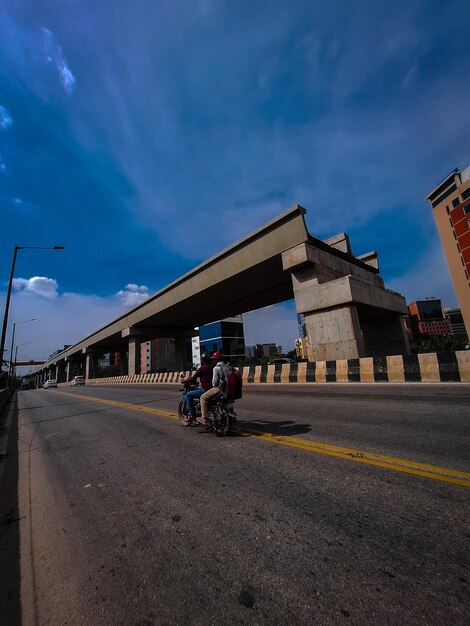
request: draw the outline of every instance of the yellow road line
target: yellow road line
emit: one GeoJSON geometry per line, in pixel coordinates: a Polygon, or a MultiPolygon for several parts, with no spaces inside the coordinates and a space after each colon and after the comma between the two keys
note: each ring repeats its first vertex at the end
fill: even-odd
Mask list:
{"type": "MultiPolygon", "coordinates": [[[[377,454],[309,440],[301,438],[289,437],[261,431],[242,428],[235,428],[237,432],[263,441],[316,453],[384,468],[463,486],[470,487],[470,473],[377,454]]],[[[79,396],[79,400],[86,400],[108,405],[162,416],[173,419],[178,419],[177,414],[159,409],[88,396],[79,396]]],[[[61,394],[78,398],[77,395],[66,392],[56,391],[61,394]]]]}
{"type": "MultiPolygon", "coordinates": [[[[106,404],[122,408],[159,415],[173,419],[178,419],[178,415],[174,413],[140,405],[136,405],[127,403],[123,403],[116,401],[108,400],[91,396],[79,396],[79,400],[87,400],[92,401],[97,403],[106,404]]],[[[74,394],[67,392],[58,391],[54,392],[57,393],[68,396],[72,396],[78,399],[78,396],[74,394]]]]}

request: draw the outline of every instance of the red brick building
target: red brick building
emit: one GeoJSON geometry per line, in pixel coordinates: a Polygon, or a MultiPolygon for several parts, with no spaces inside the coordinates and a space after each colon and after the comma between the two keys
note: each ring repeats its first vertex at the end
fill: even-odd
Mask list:
{"type": "Polygon", "coordinates": [[[409,318],[409,323],[412,337],[415,341],[419,336],[426,334],[431,335],[452,335],[452,327],[450,322],[445,316],[442,306],[441,300],[437,299],[428,299],[413,302],[408,304],[409,318]]]}

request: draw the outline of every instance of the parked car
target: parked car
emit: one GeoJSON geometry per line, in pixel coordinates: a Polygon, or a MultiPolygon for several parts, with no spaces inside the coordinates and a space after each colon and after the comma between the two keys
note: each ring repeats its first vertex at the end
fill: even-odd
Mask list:
{"type": "Polygon", "coordinates": [[[71,386],[74,386],[85,385],[85,380],[83,375],[79,375],[74,377],[71,382],[71,386]]]}
{"type": "Polygon", "coordinates": [[[49,379],[43,384],[43,388],[45,389],[52,388],[57,388],[57,381],[54,379],[49,379]]]}
{"type": "Polygon", "coordinates": [[[274,364],[295,364],[298,362],[293,359],[285,357],[281,357],[283,358],[276,358],[269,362],[269,365],[274,364]]]}

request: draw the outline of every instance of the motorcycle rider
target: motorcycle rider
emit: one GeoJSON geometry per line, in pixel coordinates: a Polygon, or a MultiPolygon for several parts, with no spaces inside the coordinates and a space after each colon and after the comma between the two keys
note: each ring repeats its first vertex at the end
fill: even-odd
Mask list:
{"type": "Polygon", "coordinates": [[[226,366],[224,362],[225,357],[221,352],[217,351],[212,354],[211,359],[215,364],[213,368],[212,377],[212,387],[203,393],[200,397],[201,413],[201,417],[196,419],[200,424],[205,425],[207,424],[208,405],[208,400],[219,393],[224,393],[226,387],[227,381],[226,366]]]}
{"type": "Polygon", "coordinates": [[[201,356],[201,366],[196,370],[195,375],[180,379],[182,383],[187,383],[196,382],[198,378],[200,382],[200,387],[185,394],[183,398],[187,406],[190,418],[194,420],[196,416],[193,399],[200,397],[207,391],[211,389],[212,385],[213,370],[214,366],[209,353],[206,353],[201,356]]]}

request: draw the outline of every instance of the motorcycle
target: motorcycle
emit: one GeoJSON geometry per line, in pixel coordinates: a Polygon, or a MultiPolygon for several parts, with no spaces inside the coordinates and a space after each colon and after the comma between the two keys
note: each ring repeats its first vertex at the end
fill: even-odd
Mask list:
{"type": "MultiPolygon", "coordinates": [[[[208,406],[207,427],[219,437],[227,436],[231,430],[234,418],[233,413],[233,403],[228,403],[223,394],[221,393],[208,400],[208,406]]],[[[178,406],[178,415],[180,423],[186,427],[191,426],[201,414],[200,398],[193,398],[196,417],[194,419],[190,417],[185,400],[181,399],[178,406]]],[[[183,396],[190,391],[198,389],[198,386],[190,383],[184,383],[184,389],[181,389],[183,396]]]]}

